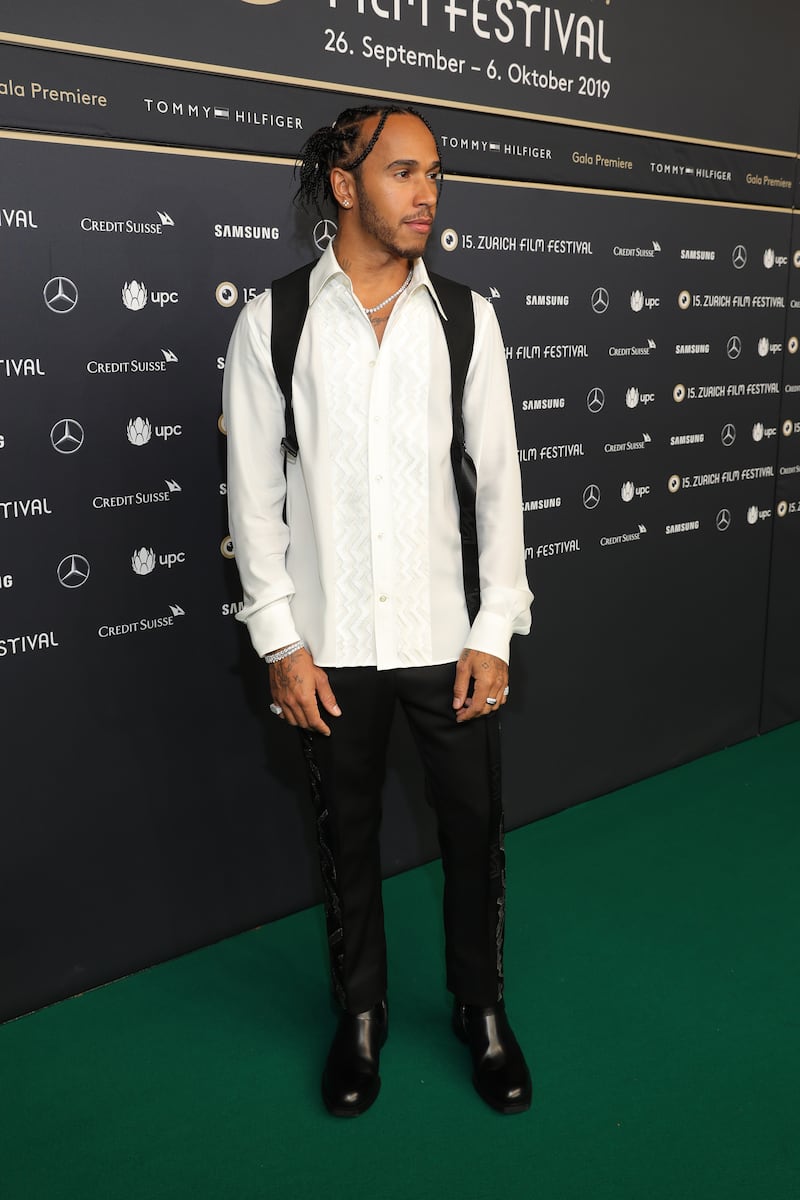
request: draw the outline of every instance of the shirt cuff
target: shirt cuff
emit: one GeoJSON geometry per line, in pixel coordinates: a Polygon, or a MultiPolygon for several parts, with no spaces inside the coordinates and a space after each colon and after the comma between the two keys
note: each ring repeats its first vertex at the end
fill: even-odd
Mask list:
{"type": "Polygon", "coordinates": [[[289,599],[280,599],[254,612],[243,611],[237,614],[237,619],[246,624],[255,651],[261,657],[302,639],[296,629],[292,616],[289,599]]]}
{"type": "Polygon", "coordinates": [[[487,653],[501,659],[508,665],[510,657],[510,644],[512,632],[509,621],[495,613],[480,609],[470,630],[465,647],[487,653]]]}

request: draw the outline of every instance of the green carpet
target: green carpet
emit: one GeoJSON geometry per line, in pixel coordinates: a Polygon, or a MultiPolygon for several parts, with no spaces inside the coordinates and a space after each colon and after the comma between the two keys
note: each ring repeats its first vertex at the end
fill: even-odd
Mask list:
{"type": "Polygon", "coordinates": [[[327,1000],[320,911],[309,910],[10,1023],[0,1028],[0,1197],[4,1200],[158,1200],[169,1197],[201,1200],[459,1198],[466,1200],[796,1200],[800,1197],[798,915],[799,723],[526,827],[509,835],[508,1008],[534,1072],[535,1105],[527,1115],[502,1117],[485,1108],[470,1087],[467,1051],[451,1035],[442,977],[438,863],[392,879],[385,888],[390,955],[391,1034],[382,1058],[383,1091],[374,1109],[356,1121],[334,1120],[322,1109],[317,1081],[333,1023],[327,1000]]]}

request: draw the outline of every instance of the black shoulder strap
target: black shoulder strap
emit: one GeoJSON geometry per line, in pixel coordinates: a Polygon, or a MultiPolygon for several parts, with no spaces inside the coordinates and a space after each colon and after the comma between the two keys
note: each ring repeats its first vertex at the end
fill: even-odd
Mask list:
{"type": "Polygon", "coordinates": [[[477,476],[473,461],[466,450],[463,415],[463,394],[474,345],[475,331],[474,310],[471,292],[468,287],[434,273],[428,273],[447,317],[442,323],[450,358],[453,437],[451,443],[451,460],[459,506],[459,512],[463,575],[467,609],[470,621],[474,621],[480,607],[480,582],[476,511],[477,476]]]}
{"type": "Polygon", "coordinates": [[[281,442],[286,455],[296,459],[298,449],[292,400],[292,380],[295,360],[309,305],[309,277],[315,263],[311,262],[289,274],[272,281],[272,315],[271,354],[277,381],[285,400],[285,435],[281,442]]]}

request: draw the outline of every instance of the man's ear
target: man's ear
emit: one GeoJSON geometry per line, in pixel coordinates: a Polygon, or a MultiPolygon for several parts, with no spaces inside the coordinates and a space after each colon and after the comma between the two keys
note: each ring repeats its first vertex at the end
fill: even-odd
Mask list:
{"type": "Polygon", "coordinates": [[[347,209],[352,208],[355,200],[355,188],[352,173],[338,168],[333,168],[330,175],[330,183],[335,202],[340,207],[347,209]]]}

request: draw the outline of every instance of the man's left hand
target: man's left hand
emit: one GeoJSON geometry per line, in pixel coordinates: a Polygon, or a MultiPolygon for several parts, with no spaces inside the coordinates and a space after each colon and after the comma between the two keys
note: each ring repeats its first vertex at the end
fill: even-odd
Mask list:
{"type": "Polygon", "coordinates": [[[506,703],[508,682],[508,665],[501,659],[487,653],[465,648],[458,661],[455,675],[453,707],[458,712],[455,720],[459,723],[496,712],[506,703]],[[472,694],[468,695],[471,681],[475,681],[472,694]],[[486,703],[493,699],[495,704],[486,703]]]}

